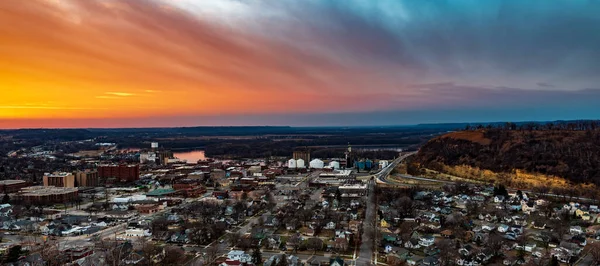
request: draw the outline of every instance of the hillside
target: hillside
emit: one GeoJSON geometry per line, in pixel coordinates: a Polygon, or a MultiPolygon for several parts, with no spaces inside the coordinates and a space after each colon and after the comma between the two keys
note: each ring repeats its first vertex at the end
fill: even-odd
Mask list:
{"type": "Polygon", "coordinates": [[[522,128],[492,128],[460,131],[447,134],[433,139],[423,146],[413,161],[414,166],[425,168],[447,173],[449,168],[455,171],[469,171],[482,176],[486,173],[501,173],[526,176],[541,176],[545,178],[563,178],[574,183],[588,183],[600,185],[600,131],[595,126],[590,128],[522,128]]]}

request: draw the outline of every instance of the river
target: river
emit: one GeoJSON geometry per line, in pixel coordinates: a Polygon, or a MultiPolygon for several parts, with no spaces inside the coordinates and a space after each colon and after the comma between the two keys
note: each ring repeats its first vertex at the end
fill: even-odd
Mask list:
{"type": "Polygon", "coordinates": [[[179,152],[175,152],[173,156],[182,160],[185,160],[190,163],[194,163],[198,161],[198,160],[202,160],[206,159],[204,150],[192,150],[194,151],[179,152]]]}

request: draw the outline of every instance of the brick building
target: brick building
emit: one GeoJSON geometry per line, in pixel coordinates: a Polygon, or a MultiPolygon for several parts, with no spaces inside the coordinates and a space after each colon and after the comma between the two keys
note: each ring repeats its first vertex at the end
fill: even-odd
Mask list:
{"type": "Polygon", "coordinates": [[[75,178],[73,174],[72,173],[62,172],[57,172],[53,173],[45,173],[43,177],[43,185],[46,187],[52,186],[55,187],[64,187],[71,188],[75,187],[75,178]]]}
{"type": "Polygon", "coordinates": [[[175,183],[177,184],[173,184],[173,188],[176,190],[177,194],[181,195],[187,198],[193,198],[202,196],[207,191],[205,187],[201,185],[193,183],[175,183]]]}
{"type": "Polygon", "coordinates": [[[17,192],[22,188],[29,186],[28,182],[21,180],[0,180],[0,190],[3,194],[8,193],[13,193],[17,192]]]}
{"type": "Polygon", "coordinates": [[[77,187],[95,187],[99,186],[99,178],[98,171],[94,170],[86,170],[84,171],[78,171],[74,173],[75,179],[77,183],[77,187]]]}
{"type": "Polygon", "coordinates": [[[16,196],[27,203],[36,204],[64,203],[75,200],[78,196],[78,189],[71,187],[64,187],[42,186],[32,186],[30,187],[22,188],[16,196]]]}
{"type": "Polygon", "coordinates": [[[98,177],[103,179],[110,178],[115,178],[122,182],[131,182],[139,180],[140,174],[140,170],[139,165],[125,165],[102,165],[98,167],[98,177]]]}

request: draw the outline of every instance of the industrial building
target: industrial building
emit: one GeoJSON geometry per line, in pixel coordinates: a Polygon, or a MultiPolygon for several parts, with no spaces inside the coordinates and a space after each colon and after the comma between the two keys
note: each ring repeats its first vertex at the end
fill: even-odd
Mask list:
{"type": "Polygon", "coordinates": [[[301,150],[297,150],[293,152],[293,159],[296,160],[302,160],[305,162],[309,162],[311,158],[310,155],[310,151],[307,149],[303,149],[301,150]]]}
{"type": "Polygon", "coordinates": [[[55,187],[64,187],[71,188],[75,187],[75,177],[72,173],[62,172],[56,172],[54,173],[45,173],[43,177],[43,186],[46,187],[52,186],[55,187]]]}
{"type": "Polygon", "coordinates": [[[324,162],[322,160],[318,159],[313,159],[315,160],[310,161],[309,166],[312,169],[323,169],[324,167],[324,162]]]}

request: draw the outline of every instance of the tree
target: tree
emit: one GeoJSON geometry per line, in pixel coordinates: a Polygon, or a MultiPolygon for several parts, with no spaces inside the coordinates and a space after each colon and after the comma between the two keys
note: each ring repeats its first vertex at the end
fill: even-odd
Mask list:
{"type": "Polygon", "coordinates": [[[230,245],[233,247],[237,246],[241,238],[241,234],[238,232],[232,232],[227,235],[227,239],[230,245]]]}
{"type": "Polygon", "coordinates": [[[595,242],[590,245],[589,246],[589,253],[592,257],[594,261],[593,264],[596,264],[600,262],[600,242],[595,242]]]}
{"type": "Polygon", "coordinates": [[[289,264],[288,265],[288,260],[286,254],[283,254],[278,261],[276,265],[277,266],[288,266],[289,264]]]}
{"type": "Polygon", "coordinates": [[[2,203],[4,204],[8,204],[10,201],[10,196],[6,193],[5,193],[2,199],[2,203]]]}
{"type": "Polygon", "coordinates": [[[262,260],[262,255],[261,251],[259,247],[256,247],[253,252],[252,255],[252,262],[256,265],[260,265],[262,263],[263,259],[262,260]]]}
{"type": "Polygon", "coordinates": [[[296,252],[298,248],[300,245],[301,241],[300,237],[296,234],[293,234],[288,238],[287,243],[291,244],[293,248],[293,252],[296,252]]]}
{"type": "Polygon", "coordinates": [[[206,249],[206,259],[207,265],[211,265],[212,262],[218,257],[220,250],[219,246],[216,244],[214,244],[212,245],[206,249]]]}
{"type": "Polygon", "coordinates": [[[493,254],[491,255],[496,256],[501,252],[501,249],[504,243],[505,242],[503,237],[499,235],[494,232],[493,234],[492,232],[488,238],[488,240],[485,244],[486,246],[492,250],[493,254]]]}
{"type": "Polygon", "coordinates": [[[185,253],[183,249],[182,248],[170,247],[166,247],[164,250],[164,255],[165,253],[163,260],[161,261],[161,265],[181,265],[183,262],[185,258],[185,253]]]}
{"type": "Polygon", "coordinates": [[[11,247],[5,257],[4,262],[7,263],[12,263],[18,261],[19,258],[25,254],[26,254],[26,250],[25,252],[20,245],[16,245],[16,246],[11,247]]]}
{"type": "Polygon", "coordinates": [[[445,266],[452,265],[453,263],[456,258],[456,250],[452,240],[446,239],[444,239],[438,243],[438,247],[440,251],[439,256],[440,264],[441,266],[445,266]]]}

